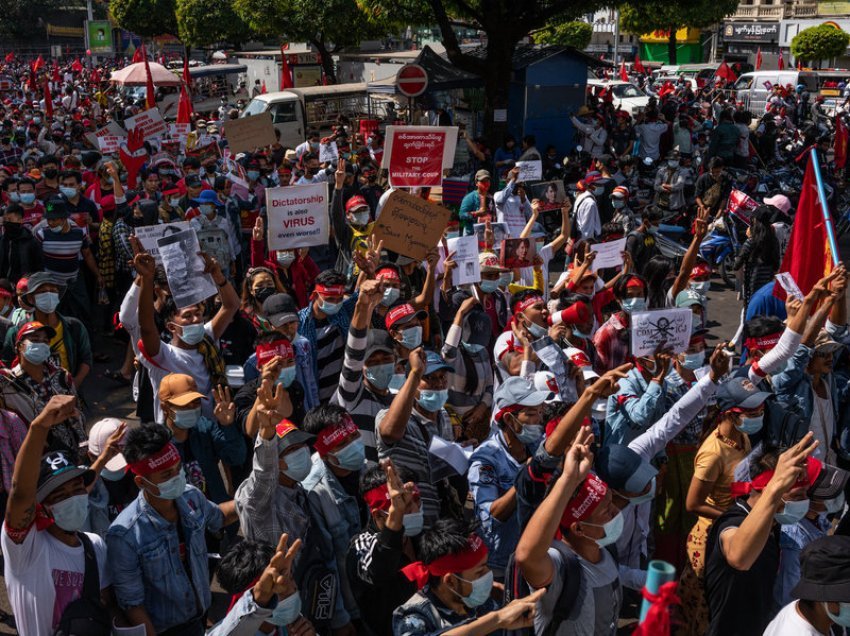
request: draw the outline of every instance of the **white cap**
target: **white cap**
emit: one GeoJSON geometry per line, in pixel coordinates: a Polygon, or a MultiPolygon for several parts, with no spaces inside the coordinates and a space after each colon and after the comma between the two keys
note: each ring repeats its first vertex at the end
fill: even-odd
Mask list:
{"type": "Polygon", "coordinates": [[[553,401],[562,401],[559,392],[557,381],[553,373],[549,371],[536,371],[533,380],[535,388],[539,391],[548,391],[554,393],[553,401]]]}
{"type": "MultiPolygon", "coordinates": [[[[99,456],[106,446],[108,438],[117,430],[122,423],[118,418],[108,417],[100,420],[94,424],[90,430],[88,438],[88,451],[95,456],[99,456]]],[[[105,468],[111,471],[117,471],[123,469],[128,465],[122,453],[118,453],[106,463],[105,468]]]]}

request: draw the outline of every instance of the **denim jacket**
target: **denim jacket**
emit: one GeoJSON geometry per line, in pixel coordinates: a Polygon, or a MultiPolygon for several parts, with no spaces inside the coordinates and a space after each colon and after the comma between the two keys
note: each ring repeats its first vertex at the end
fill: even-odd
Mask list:
{"type": "MultiPolygon", "coordinates": [[[[311,342],[298,333],[292,343],[295,352],[296,368],[296,378],[304,389],[304,410],[309,410],[319,405],[318,392],[318,385],[314,371],[315,354],[311,342]]],[[[243,365],[243,377],[246,384],[260,375],[256,362],[256,354],[252,353],[243,365]]]]}
{"type": "Polygon", "coordinates": [[[666,399],[667,387],[665,381],[662,386],[655,382],[646,382],[640,370],[634,367],[619,384],[619,389],[617,393],[608,398],[604,441],[604,445],[619,444],[627,444],[637,437],[663,416],[666,410],[666,399]]]}
{"type": "Polygon", "coordinates": [[[316,453],[313,457],[313,469],[302,485],[308,493],[308,501],[312,519],[325,539],[333,545],[341,594],[337,594],[337,607],[330,625],[335,629],[347,624],[351,618],[359,618],[359,613],[346,571],[347,552],[352,538],[360,533],[363,525],[357,500],[346,492],[322,459],[316,453]]]}
{"type": "Polygon", "coordinates": [[[136,500],[121,512],[107,532],[108,565],[118,605],[123,609],[140,606],[145,608],[158,633],[202,616],[210,607],[211,599],[205,531],[218,532],[222,528],[223,516],[218,506],[210,501],[196,488],[188,485],[183,495],[176,500],[186,555],[186,568],[180,558],[180,533],[175,525],[162,518],[150,505],[141,491],[136,500]]]}

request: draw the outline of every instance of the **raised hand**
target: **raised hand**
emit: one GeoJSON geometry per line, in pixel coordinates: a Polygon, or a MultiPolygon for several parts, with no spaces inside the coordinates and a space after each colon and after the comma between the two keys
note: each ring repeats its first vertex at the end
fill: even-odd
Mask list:
{"type": "Polygon", "coordinates": [[[264,222],[261,216],[258,216],[252,229],[252,239],[256,241],[262,241],[264,237],[264,222]]]}
{"type": "Polygon", "coordinates": [[[102,458],[104,463],[108,462],[118,454],[121,450],[121,443],[126,433],[127,429],[126,423],[122,421],[117,429],[108,437],[99,457],[102,458]]]}
{"type": "Polygon", "coordinates": [[[814,451],[819,443],[814,437],[814,433],[810,431],[796,444],[781,454],[778,459],[774,474],[767,486],[779,494],[783,494],[792,489],[797,481],[806,476],[806,465],[807,459],[814,451]]]}
{"type": "Polygon", "coordinates": [[[235,418],[236,410],[236,405],[232,400],[230,387],[224,385],[219,385],[213,389],[215,404],[214,415],[221,426],[228,426],[232,424],[235,418]]]}
{"type": "Polygon", "coordinates": [[[633,368],[633,364],[627,363],[606,372],[591,385],[586,390],[595,398],[606,398],[616,393],[619,389],[619,381],[626,378],[628,371],[633,368]]]}
{"type": "Polygon", "coordinates": [[[156,264],[154,257],[144,251],[136,254],[133,259],[132,264],[138,275],[145,279],[152,280],[155,274],[156,264]]]}
{"type": "Polygon", "coordinates": [[[335,173],[335,189],[341,190],[344,184],[346,174],[345,169],[346,163],[345,159],[340,158],[338,162],[337,169],[335,173]]]}
{"type": "Polygon", "coordinates": [[[33,420],[32,425],[38,425],[46,428],[50,428],[65,421],[74,416],[77,412],[77,399],[75,395],[53,395],[42,410],[33,420]]]}

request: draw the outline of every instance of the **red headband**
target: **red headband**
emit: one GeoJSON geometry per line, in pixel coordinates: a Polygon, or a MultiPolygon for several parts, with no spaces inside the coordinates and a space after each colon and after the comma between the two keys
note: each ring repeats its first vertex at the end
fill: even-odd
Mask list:
{"type": "Polygon", "coordinates": [[[641,279],[633,276],[628,279],[626,284],[626,288],[636,288],[645,289],[645,285],[641,279]]]}
{"type": "Polygon", "coordinates": [[[692,268],[690,276],[692,277],[704,275],[711,276],[711,269],[709,265],[705,263],[699,263],[692,268]]]}
{"type": "Polygon", "coordinates": [[[422,589],[428,581],[429,576],[442,576],[446,574],[456,574],[472,568],[483,560],[488,553],[488,549],[483,540],[476,533],[469,536],[467,548],[461,552],[440,557],[431,563],[426,565],[420,561],[412,563],[401,570],[404,575],[411,581],[416,583],[418,589],[422,589]]]}
{"type": "Polygon", "coordinates": [[[0,297],[11,298],[12,298],[12,293],[5,289],[1,288],[0,289],[0,297]]]}
{"type": "Polygon", "coordinates": [[[506,414],[511,413],[515,413],[522,410],[523,406],[519,404],[515,404],[513,405],[509,405],[502,408],[497,411],[494,416],[494,420],[498,422],[506,414]]]}
{"type": "Polygon", "coordinates": [[[155,472],[166,470],[177,464],[181,461],[179,453],[174,443],[168,442],[158,453],[128,465],[133,473],[142,477],[146,477],[155,472]]]}
{"type": "MultiPolygon", "coordinates": [[[[391,499],[389,493],[387,484],[384,483],[368,491],[364,494],[364,500],[371,512],[380,511],[388,511],[391,505],[391,499]]],[[[413,492],[414,498],[418,499],[419,493],[418,487],[414,486],[413,492]]]]}
{"type": "MultiPolygon", "coordinates": [[[[751,482],[734,482],[731,484],[730,493],[733,498],[749,495],[753,491],[762,491],[774,476],[774,470],[769,470],[757,475],[751,482]]],[[[807,458],[806,472],[806,476],[798,480],[792,488],[808,487],[815,482],[822,468],[822,463],[817,459],[813,457],[807,458]]]]}
{"type": "Polygon", "coordinates": [[[755,350],[768,351],[777,345],[782,333],[775,333],[759,337],[747,338],[744,343],[744,346],[749,350],[755,350]]]}
{"type": "Polygon", "coordinates": [[[393,269],[387,268],[388,269],[379,270],[376,275],[376,279],[381,280],[389,280],[400,281],[400,278],[397,272],[393,269]]]}
{"type": "Polygon", "coordinates": [[[417,313],[412,305],[406,303],[393,308],[387,314],[385,318],[385,323],[388,330],[393,327],[395,323],[401,320],[417,313]]]}
{"type": "Polygon", "coordinates": [[[544,302],[543,296],[531,296],[527,298],[514,304],[513,309],[513,313],[517,314],[534,305],[539,302],[544,302]]]}
{"type": "Polygon", "coordinates": [[[345,287],[342,285],[332,285],[324,286],[326,285],[317,284],[315,288],[315,292],[322,295],[331,296],[343,296],[345,293],[345,287]]]}
{"type": "Polygon", "coordinates": [[[562,526],[569,527],[572,523],[585,520],[590,517],[595,509],[605,497],[608,488],[605,482],[593,473],[589,473],[586,478],[569,501],[563,514],[561,521],[562,526]]]}
{"type": "Polygon", "coordinates": [[[318,433],[314,446],[320,457],[325,457],[330,451],[334,447],[342,440],[359,431],[357,427],[349,416],[345,415],[338,425],[327,427],[318,433]]]}

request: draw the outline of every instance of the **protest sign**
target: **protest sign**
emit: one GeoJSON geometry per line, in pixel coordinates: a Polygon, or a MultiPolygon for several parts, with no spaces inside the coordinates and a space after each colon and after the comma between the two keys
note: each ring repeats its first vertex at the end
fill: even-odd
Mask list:
{"type": "Polygon", "coordinates": [[[164,236],[187,230],[190,226],[190,222],[186,221],[181,221],[165,224],[159,224],[148,226],[140,226],[134,229],[134,233],[141,243],[142,246],[154,257],[158,264],[162,263],[158,250],[157,241],[164,236]]]}
{"type": "Polygon", "coordinates": [[[552,181],[537,183],[531,186],[532,198],[540,201],[542,211],[559,210],[567,197],[564,187],[563,179],[556,181],[552,181]]]}
{"type": "Polygon", "coordinates": [[[597,254],[592,265],[593,271],[614,267],[618,267],[623,265],[623,258],[622,254],[625,249],[626,238],[622,239],[591,245],[591,250],[597,254]]]}
{"type": "Polygon", "coordinates": [[[791,274],[787,272],[776,274],[775,278],[788,297],[796,298],[802,301],[804,299],[804,295],[791,274]]]}
{"type": "Polygon", "coordinates": [[[428,126],[389,126],[386,130],[386,136],[382,167],[389,169],[389,182],[392,187],[441,187],[443,170],[452,166],[457,138],[457,127],[428,126]]]}
{"type": "Polygon", "coordinates": [[[119,151],[121,142],[126,136],[126,132],[116,122],[111,122],[95,132],[96,141],[100,151],[105,154],[111,154],[119,151]]]}
{"type": "Polygon", "coordinates": [[[532,161],[517,161],[515,165],[519,169],[519,173],[517,180],[521,182],[526,182],[540,180],[543,178],[542,164],[542,160],[536,160],[532,161]]]}
{"type": "MultiPolygon", "coordinates": [[[[503,222],[494,222],[490,224],[494,235],[494,243],[492,247],[493,251],[499,251],[502,241],[510,237],[509,226],[503,222]]],[[[479,243],[481,246],[485,245],[484,233],[486,229],[486,223],[475,223],[473,227],[479,243]]]]}
{"type": "Polygon", "coordinates": [[[579,399],[574,380],[569,377],[569,369],[567,358],[563,350],[554,342],[550,336],[546,335],[532,343],[532,347],[540,359],[554,375],[559,395],[564,402],[572,404],[579,399]]]}
{"type": "Polygon", "coordinates": [[[447,440],[435,434],[431,439],[428,450],[428,460],[431,465],[431,478],[435,480],[435,476],[440,479],[450,477],[454,475],[466,475],[473,450],[471,446],[462,446],[456,442],[447,440]]]}
{"type": "Polygon", "coordinates": [[[447,239],[448,254],[454,253],[453,259],[457,265],[452,274],[452,281],[455,286],[480,282],[481,278],[479,260],[478,242],[476,236],[465,236],[461,237],[447,239]]]}
{"type": "Polygon", "coordinates": [[[687,350],[691,335],[693,314],[690,308],[669,308],[631,314],[631,354],[636,357],[652,355],[660,345],[664,349],[670,349],[674,353],[681,353],[687,350]]]}
{"type": "Polygon", "coordinates": [[[421,262],[429,250],[439,243],[452,211],[397,189],[388,197],[380,216],[374,225],[373,234],[377,239],[384,241],[384,248],[421,262]]]}
{"type": "Polygon", "coordinates": [[[326,144],[324,143],[320,144],[319,153],[319,159],[320,163],[336,163],[339,157],[338,148],[335,141],[331,141],[326,144]]]}
{"type": "Polygon", "coordinates": [[[255,115],[227,121],[224,125],[224,131],[228,142],[228,146],[234,155],[241,152],[253,152],[256,148],[275,143],[276,139],[272,122],[272,117],[269,111],[255,115]]]}
{"type": "Polygon", "coordinates": [[[728,211],[747,225],[750,225],[750,216],[752,211],[759,207],[759,203],[750,197],[746,193],[733,189],[729,196],[728,203],[728,211]]]}
{"type": "Polygon", "coordinates": [[[271,188],[266,189],[266,202],[268,222],[268,250],[292,249],[327,244],[329,237],[329,223],[328,212],[329,200],[327,183],[323,183],[271,188]]]}
{"type": "Polygon", "coordinates": [[[520,268],[531,267],[535,253],[534,249],[535,243],[528,238],[515,239],[511,238],[507,238],[502,242],[501,251],[501,265],[508,269],[516,269],[520,268]]]}
{"type": "Polygon", "coordinates": [[[168,128],[159,111],[158,108],[152,108],[136,115],[125,120],[125,126],[128,131],[138,129],[142,131],[144,140],[159,137],[163,135],[167,132],[168,128]]]}
{"type": "Polygon", "coordinates": [[[191,228],[166,235],[157,240],[157,245],[172,296],[177,307],[181,308],[196,304],[216,294],[218,289],[211,276],[204,273],[204,261],[198,254],[201,250],[195,231],[191,228]]]}

